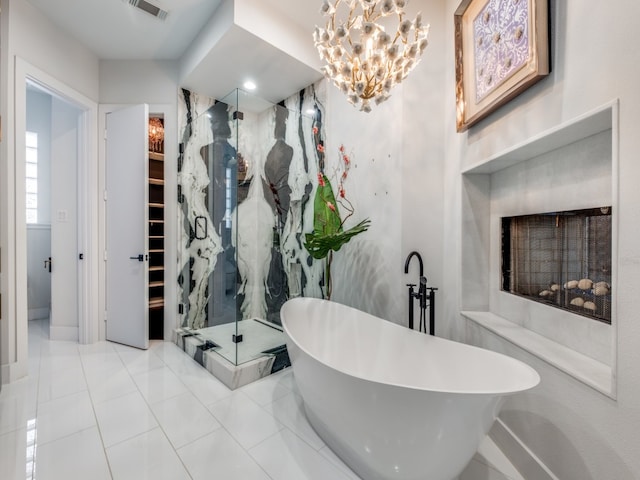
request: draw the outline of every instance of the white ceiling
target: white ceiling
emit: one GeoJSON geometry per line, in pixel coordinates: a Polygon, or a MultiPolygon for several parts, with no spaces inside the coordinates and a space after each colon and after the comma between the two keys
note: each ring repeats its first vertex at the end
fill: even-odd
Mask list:
{"type": "MultiPolygon", "coordinates": [[[[127,0],[27,0],[40,10],[55,24],[83,43],[102,60],[182,60],[192,45],[199,42],[198,36],[203,28],[208,27],[222,0],[147,0],[151,3],[169,12],[165,20],[160,20],[129,5],[127,0]]],[[[210,46],[198,65],[191,65],[181,78],[182,85],[200,93],[220,98],[241,85],[245,78],[253,77],[260,89],[256,94],[272,102],[281,100],[319,79],[321,75],[318,70],[320,63],[312,65],[284,52],[260,36],[241,28],[232,28],[231,35],[226,35],[210,46]]],[[[277,30],[289,32],[303,32],[298,41],[302,47],[313,47],[311,34],[315,25],[323,22],[319,11],[321,0],[257,0],[277,17],[277,30]]],[[[248,0],[234,0],[240,3],[248,0]]]]}

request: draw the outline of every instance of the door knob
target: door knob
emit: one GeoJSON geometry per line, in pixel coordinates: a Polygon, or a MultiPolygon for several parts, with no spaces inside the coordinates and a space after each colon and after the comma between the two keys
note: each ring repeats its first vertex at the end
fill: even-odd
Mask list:
{"type": "Polygon", "coordinates": [[[44,268],[47,269],[48,269],[49,273],[51,273],[52,263],[51,257],[49,257],[48,260],[44,260],[44,268]]]}
{"type": "Polygon", "coordinates": [[[133,260],[138,260],[140,262],[144,261],[144,255],[142,254],[138,254],[140,255],[129,257],[129,258],[133,260]]]}

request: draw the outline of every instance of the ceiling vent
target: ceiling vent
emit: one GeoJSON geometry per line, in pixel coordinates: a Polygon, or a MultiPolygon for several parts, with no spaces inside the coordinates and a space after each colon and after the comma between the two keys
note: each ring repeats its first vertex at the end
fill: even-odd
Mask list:
{"type": "Polygon", "coordinates": [[[124,1],[137,8],[161,20],[163,20],[167,17],[168,13],[167,11],[163,10],[157,6],[150,3],[145,0],[124,0],[124,1]]]}

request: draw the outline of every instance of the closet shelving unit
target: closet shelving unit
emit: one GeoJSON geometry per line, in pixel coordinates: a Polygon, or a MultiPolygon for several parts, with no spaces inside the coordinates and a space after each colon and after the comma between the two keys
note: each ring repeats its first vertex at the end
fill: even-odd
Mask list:
{"type": "Polygon", "coordinates": [[[164,154],[153,151],[149,151],[149,175],[148,188],[149,192],[148,209],[149,226],[148,235],[149,266],[148,270],[149,306],[149,339],[163,339],[164,324],[164,250],[165,246],[164,229],[165,220],[164,211],[164,154]]]}

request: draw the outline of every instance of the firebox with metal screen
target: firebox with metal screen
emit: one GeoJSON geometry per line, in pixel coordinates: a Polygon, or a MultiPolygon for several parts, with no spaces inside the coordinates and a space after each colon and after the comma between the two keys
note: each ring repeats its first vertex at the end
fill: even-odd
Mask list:
{"type": "Polygon", "coordinates": [[[612,249],[611,206],[597,208],[508,217],[502,217],[502,290],[611,324],[612,291],[611,286],[611,253],[612,249]]]}

